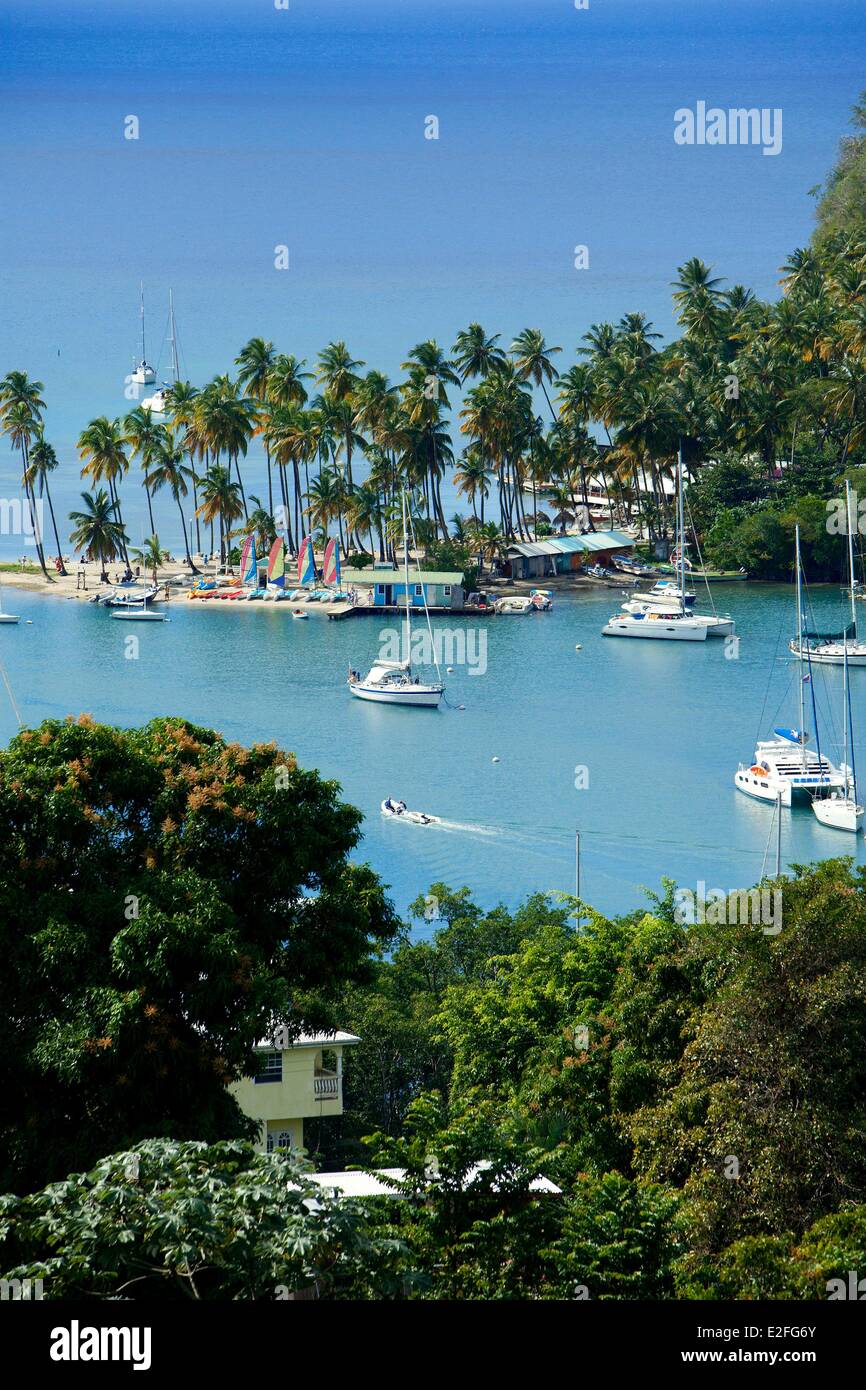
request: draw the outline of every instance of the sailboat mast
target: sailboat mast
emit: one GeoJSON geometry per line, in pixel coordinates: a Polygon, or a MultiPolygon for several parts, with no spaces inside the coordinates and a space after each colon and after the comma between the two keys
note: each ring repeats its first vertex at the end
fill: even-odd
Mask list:
{"type": "Polygon", "coordinates": [[[405,659],[408,665],[411,661],[411,627],[409,581],[409,548],[406,492],[404,488],[402,495],[402,514],[404,534],[404,560],[406,616],[405,622],[406,644],[406,650],[405,659]]]}
{"type": "Polygon", "coordinates": [[[677,500],[677,517],[678,539],[680,558],[680,574],[681,606],[683,617],[686,613],[685,555],[684,518],[683,491],[682,462],[681,443],[678,449],[677,485],[678,489],[677,500]]]}
{"type": "Polygon", "coordinates": [[[846,525],[848,548],[848,567],[850,592],[851,618],[856,632],[856,607],[854,591],[854,562],[853,529],[851,510],[850,485],[846,478],[846,525]]]}
{"type": "Polygon", "coordinates": [[[802,664],[803,654],[802,594],[801,589],[800,531],[798,525],[795,529],[796,546],[797,619],[800,667],[799,672],[799,728],[801,747],[802,766],[805,772],[806,764],[805,743],[804,681],[802,664]]]}
{"type": "Polygon", "coordinates": [[[146,360],[145,341],[145,318],[143,288],[143,282],[140,282],[140,316],[141,338],[141,360],[143,364],[146,360]]]}
{"type": "Polygon", "coordinates": [[[845,770],[845,777],[846,795],[849,787],[848,774],[848,727],[849,705],[848,660],[848,652],[847,633],[843,639],[843,721],[844,725],[843,746],[843,766],[845,770]]]}
{"type": "Polygon", "coordinates": [[[172,367],[175,385],[177,384],[180,378],[176,336],[176,331],[173,304],[173,292],[170,287],[169,292],[169,329],[172,359],[172,367]]]}

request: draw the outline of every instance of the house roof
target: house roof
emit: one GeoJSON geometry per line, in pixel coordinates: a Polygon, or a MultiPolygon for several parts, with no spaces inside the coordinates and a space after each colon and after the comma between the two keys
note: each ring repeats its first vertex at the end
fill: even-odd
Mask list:
{"type": "MultiPolygon", "coordinates": [[[[344,1046],[354,1045],[361,1042],[360,1037],[347,1032],[337,1030],[331,1033],[301,1034],[289,1045],[294,1048],[318,1048],[332,1046],[336,1044],[344,1046]]],[[[254,1051],[272,1051],[279,1050],[272,1039],[266,1039],[256,1043],[254,1051]]]]}
{"type": "MultiPolygon", "coordinates": [[[[405,1180],[405,1170],[400,1168],[376,1169],[373,1173],[356,1171],[312,1173],[308,1177],[320,1186],[330,1188],[344,1195],[354,1197],[387,1196],[394,1198],[402,1198],[404,1194],[390,1185],[387,1179],[399,1182],[405,1180]]],[[[561,1189],[545,1177],[536,1176],[529,1185],[531,1192],[561,1195],[561,1189]]],[[[469,1170],[463,1191],[470,1191],[480,1173],[491,1166],[488,1161],[482,1161],[469,1170]]]]}
{"type": "MultiPolygon", "coordinates": [[[[343,569],[341,573],[341,582],[371,586],[377,583],[382,583],[402,586],[406,583],[402,570],[381,569],[377,570],[366,568],[357,570],[343,569]]],[[[410,571],[409,582],[413,584],[418,582],[441,585],[462,586],[463,578],[462,572],[452,571],[410,571]]]]}
{"type": "Polygon", "coordinates": [[[620,548],[632,548],[635,544],[634,538],[621,531],[609,530],[588,533],[578,536],[569,535],[547,538],[543,541],[531,543],[514,543],[508,547],[508,555],[518,555],[528,558],[561,554],[588,553],[620,548]]]}

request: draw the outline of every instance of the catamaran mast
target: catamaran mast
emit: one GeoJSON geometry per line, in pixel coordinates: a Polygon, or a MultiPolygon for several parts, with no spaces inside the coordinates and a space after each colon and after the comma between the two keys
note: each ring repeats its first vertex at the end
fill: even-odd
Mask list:
{"type": "Polygon", "coordinates": [[[140,282],[140,316],[141,338],[141,361],[144,365],[146,361],[145,340],[145,318],[143,288],[143,282],[140,282]]]}
{"type": "Polygon", "coordinates": [[[173,291],[169,288],[169,340],[171,347],[172,367],[175,385],[179,382],[180,377],[173,303],[173,291]]]}
{"type": "Polygon", "coordinates": [[[680,566],[681,611],[684,617],[686,613],[685,553],[685,538],[683,492],[682,459],[681,442],[678,448],[677,490],[677,520],[680,566]]]}
{"type": "MultiPolygon", "coordinates": [[[[802,610],[801,573],[800,544],[800,531],[798,525],[795,529],[796,545],[797,618],[799,653],[799,659],[802,664],[803,658],[803,633],[802,610]]],[[[804,691],[804,681],[801,664],[799,674],[799,729],[801,748],[802,768],[806,770],[804,691]]]]}

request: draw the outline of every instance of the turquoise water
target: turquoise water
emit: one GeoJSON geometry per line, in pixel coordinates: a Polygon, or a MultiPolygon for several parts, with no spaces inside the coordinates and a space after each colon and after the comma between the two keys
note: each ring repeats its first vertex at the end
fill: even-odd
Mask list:
{"type": "MultiPolygon", "coordinates": [[[[508,341],[525,326],[541,326],[565,371],[590,324],[644,310],[666,337],[675,332],[670,291],[677,265],[698,254],[729,280],[775,297],[780,263],[812,232],[814,205],[808,191],[825,178],[861,87],[866,16],[862,0],[595,0],[580,13],[569,0],[296,0],[283,12],[269,0],[152,0],[143,6],[107,0],[5,0],[0,9],[0,178],[9,195],[0,228],[0,375],[17,368],[46,383],[47,433],[61,460],[51,485],[62,517],[78,504],[77,434],[93,416],[126,412],[122,383],[138,345],[138,285],[146,282],[149,357],[166,370],[167,289],[174,289],[183,372],[199,384],[228,369],[246,339],[258,333],[311,362],[325,342],[344,337],[353,355],[397,378],[410,346],[433,335],[447,347],[472,319],[508,341]],[[780,156],[766,159],[757,147],[677,147],[673,112],[700,99],[720,105],[784,109],[784,145],[780,156]],[[139,141],[122,139],[128,112],[141,118],[139,141]],[[290,246],[290,271],[274,270],[275,245],[290,246]],[[590,270],[573,269],[576,244],[590,247],[590,270]],[[422,138],[429,113],[440,117],[440,140],[422,138]]],[[[147,524],[143,495],[128,484],[123,508],[136,544],[147,524]]],[[[159,536],[173,547],[181,541],[171,500],[156,501],[159,536]]],[[[15,496],[20,466],[4,445],[0,450],[0,496],[15,496]]],[[[0,534],[0,555],[20,554],[20,540],[0,534]]],[[[263,496],[260,473],[249,486],[263,496]]]]}
{"type": "MultiPolygon", "coordinates": [[[[620,600],[616,590],[558,597],[551,613],[487,621],[487,673],[473,677],[464,666],[446,677],[449,702],[466,710],[411,711],[353,701],[344,685],[348,665],[364,666],[376,653],[383,622],[374,616],[330,623],[321,614],[295,623],[285,610],[235,604],[212,609],[175,601],[170,624],[127,626],[92,606],[6,590],[5,608],[23,615],[19,627],[0,627],[0,651],[25,723],[85,710],[100,720],[135,726],[158,714],[180,714],[242,741],[272,739],[339,783],[366,817],[362,853],[389,884],[400,908],[436,880],[471,885],[480,901],[515,903],[530,891],[574,888],[574,830],[582,836],[582,897],[606,911],[626,910],[643,902],[640,885],[658,888],[662,875],[728,890],[751,883],[774,864],[775,839],[768,845],[773,811],[734,792],[732,774],[776,722],[796,723],[798,666],[787,659],[786,643],[794,624],[790,589],[736,584],[715,587],[717,607],[734,614],[741,639],[738,659],[725,659],[725,644],[644,643],[602,638],[599,629],[620,600]],[[378,803],[389,794],[444,818],[445,826],[420,827],[383,820],[378,803]],[[141,644],[138,661],[124,658],[124,639],[133,632],[141,644]],[[575,789],[577,767],[585,767],[588,787],[575,789]]],[[[783,816],[783,858],[787,864],[854,851],[864,861],[864,840],[820,827],[806,808],[783,816]]],[[[839,753],[841,673],[831,668],[816,673],[822,748],[839,753]]],[[[866,768],[866,670],[852,672],[859,766],[866,768]]],[[[840,594],[829,587],[815,593],[815,621],[832,625],[840,616],[840,594]]],[[[0,690],[0,737],[6,741],[16,726],[9,702],[0,690]]],[[[446,625],[465,634],[463,618],[446,625]]]]}

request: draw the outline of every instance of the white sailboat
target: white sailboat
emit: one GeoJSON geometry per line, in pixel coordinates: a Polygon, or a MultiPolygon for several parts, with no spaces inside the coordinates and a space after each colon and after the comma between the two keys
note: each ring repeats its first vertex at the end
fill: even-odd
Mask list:
{"type": "Polygon", "coordinates": [[[852,516],[852,503],[850,487],[846,479],[846,513],[848,548],[848,571],[851,621],[842,634],[800,633],[789,642],[789,650],[801,659],[807,659],[811,664],[861,666],[866,666],[866,642],[857,639],[856,582],[854,572],[853,534],[856,523],[856,505],[852,516]]]}
{"type": "MultiPolygon", "coordinates": [[[[757,742],[753,763],[748,766],[741,763],[733,779],[738,790],[752,798],[791,807],[795,798],[829,796],[838,791],[845,793],[848,783],[848,770],[836,767],[820,752],[820,744],[814,752],[807,747],[809,735],[805,730],[805,703],[804,688],[807,677],[799,678],[799,728],[778,727],[774,729],[775,739],[757,742]]],[[[802,580],[799,527],[796,531],[797,601],[798,628],[802,636],[802,580]]],[[[813,717],[817,728],[817,711],[812,690],[813,717]]]]}
{"type": "Polygon", "coordinates": [[[3,611],[2,604],[2,584],[0,584],[0,624],[17,624],[19,621],[19,615],[10,614],[3,611]]]}
{"type": "Polygon", "coordinates": [[[602,630],[602,635],[665,640],[705,641],[709,636],[724,637],[734,634],[734,620],[727,616],[695,614],[689,607],[695,596],[687,588],[682,456],[681,449],[678,454],[677,481],[677,531],[679,572],[677,585],[657,584],[649,594],[635,594],[621,606],[621,612],[612,616],[602,630]]]}
{"type": "Polygon", "coordinates": [[[131,378],[132,382],[139,385],[150,385],[156,381],[156,372],[147,362],[145,344],[145,318],[143,288],[143,283],[140,283],[140,320],[141,342],[141,359],[134,362],[131,378]]]}
{"type": "Polygon", "coordinates": [[[143,408],[147,409],[155,416],[164,416],[169,413],[169,393],[172,385],[176,385],[180,378],[180,372],[177,345],[177,335],[173,304],[173,291],[169,288],[169,310],[168,343],[170,348],[171,360],[172,382],[164,382],[153,394],[142,401],[143,408]]]}
{"type": "Polygon", "coordinates": [[[404,574],[405,592],[404,659],[398,661],[379,658],[373,664],[365,677],[354,671],[350,672],[348,683],[351,694],[357,698],[372,702],[410,706],[437,707],[445,690],[435,653],[430,617],[425,594],[424,606],[430,643],[438,678],[436,682],[421,682],[413,673],[411,661],[411,599],[409,581],[409,525],[406,493],[402,498],[402,513],[404,536],[404,574]]]}
{"type": "Polygon", "coordinates": [[[848,676],[847,643],[845,639],[843,658],[843,752],[842,769],[846,777],[846,784],[843,792],[835,790],[828,796],[813,799],[812,808],[817,820],[826,827],[856,833],[860,830],[864,816],[864,806],[858,803],[850,687],[848,676]],[[850,769],[848,763],[850,735],[850,769]]]}

